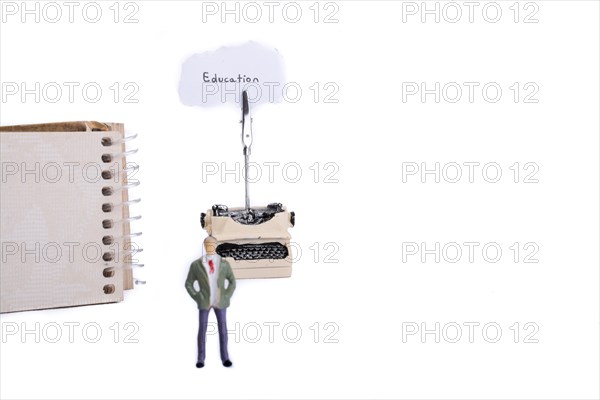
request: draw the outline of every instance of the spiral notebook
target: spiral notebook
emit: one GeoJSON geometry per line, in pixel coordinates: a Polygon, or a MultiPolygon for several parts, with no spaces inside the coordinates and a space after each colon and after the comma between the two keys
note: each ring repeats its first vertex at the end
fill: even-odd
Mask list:
{"type": "Polygon", "coordinates": [[[132,178],[137,167],[127,162],[126,139],[123,125],[92,122],[73,122],[0,127],[1,182],[0,199],[1,242],[0,285],[0,313],[123,301],[123,291],[133,288],[132,266],[136,249],[130,229],[130,221],[129,208],[129,190],[140,182],[132,178]]]}

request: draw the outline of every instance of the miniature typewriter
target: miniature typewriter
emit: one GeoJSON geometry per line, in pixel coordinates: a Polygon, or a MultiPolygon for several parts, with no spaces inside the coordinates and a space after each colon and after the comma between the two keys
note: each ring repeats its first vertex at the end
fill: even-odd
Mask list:
{"type": "Polygon", "coordinates": [[[295,225],[295,212],[289,212],[281,203],[272,203],[264,207],[257,207],[251,208],[248,191],[248,172],[249,158],[252,142],[252,119],[250,115],[247,93],[243,91],[242,96],[242,140],[245,165],[245,207],[229,208],[224,205],[215,205],[205,213],[201,213],[201,224],[204,229],[217,240],[216,252],[228,260],[237,278],[266,278],[289,277],[292,271],[292,257],[290,247],[290,235],[287,229],[295,225]]]}

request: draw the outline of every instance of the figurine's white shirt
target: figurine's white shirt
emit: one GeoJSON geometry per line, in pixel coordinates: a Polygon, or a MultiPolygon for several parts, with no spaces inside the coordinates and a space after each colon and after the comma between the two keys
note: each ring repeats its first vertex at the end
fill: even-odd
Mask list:
{"type": "Polygon", "coordinates": [[[220,257],[217,253],[213,255],[207,255],[206,260],[204,264],[208,277],[208,281],[210,286],[210,305],[213,306],[217,305],[218,301],[218,294],[217,278],[219,273],[220,265],[220,257]],[[210,274],[209,260],[212,260],[214,265],[214,272],[210,274]]]}

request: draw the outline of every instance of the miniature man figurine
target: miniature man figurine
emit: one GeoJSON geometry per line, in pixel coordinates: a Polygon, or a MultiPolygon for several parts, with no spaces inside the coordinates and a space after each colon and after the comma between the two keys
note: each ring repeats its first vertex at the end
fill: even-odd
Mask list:
{"type": "Polygon", "coordinates": [[[198,356],[196,368],[204,368],[206,336],[209,312],[212,307],[217,317],[220,346],[220,354],[222,362],[225,367],[231,367],[232,363],[229,358],[227,347],[228,340],[226,318],[226,310],[230,303],[230,299],[236,287],[235,277],[228,262],[215,253],[217,240],[210,235],[203,241],[207,257],[198,259],[191,264],[185,286],[188,293],[198,304],[199,312],[198,356]],[[198,292],[193,286],[197,280],[200,289],[198,292]],[[225,288],[225,281],[229,283],[225,288]]]}

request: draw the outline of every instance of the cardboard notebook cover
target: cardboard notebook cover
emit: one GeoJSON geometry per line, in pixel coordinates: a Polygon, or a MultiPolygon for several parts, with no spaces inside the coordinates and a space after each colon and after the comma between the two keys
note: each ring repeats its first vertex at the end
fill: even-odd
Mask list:
{"type": "Polygon", "coordinates": [[[124,125],[92,122],[57,123],[0,127],[0,151],[2,170],[0,197],[1,250],[0,269],[0,313],[8,312],[115,302],[123,300],[123,290],[133,288],[130,254],[130,236],[125,150],[124,125]]]}

